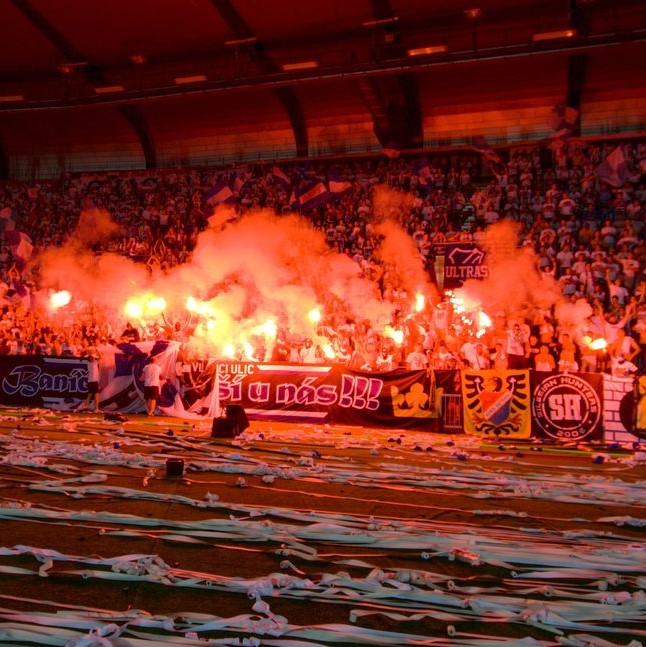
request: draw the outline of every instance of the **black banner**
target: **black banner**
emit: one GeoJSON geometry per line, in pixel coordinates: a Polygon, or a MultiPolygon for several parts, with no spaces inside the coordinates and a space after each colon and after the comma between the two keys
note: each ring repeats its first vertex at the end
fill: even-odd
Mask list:
{"type": "Polygon", "coordinates": [[[0,359],[0,387],[2,404],[12,406],[24,406],[66,409],[76,405],[85,398],[87,391],[87,364],[83,359],[43,356],[8,355],[0,359]]]}
{"type": "Polygon", "coordinates": [[[461,287],[467,279],[485,279],[488,275],[488,267],[485,262],[486,258],[485,253],[474,244],[466,243],[451,243],[445,245],[444,275],[443,288],[449,290],[461,287]]]}
{"type": "Polygon", "coordinates": [[[420,428],[436,431],[440,430],[442,387],[437,385],[434,372],[418,371],[396,371],[378,374],[353,371],[344,366],[261,364],[257,365],[237,362],[218,363],[218,393],[222,404],[233,403],[242,405],[251,418],[262,419],[301,420],[369,426],[407,428],[420,428]]]}

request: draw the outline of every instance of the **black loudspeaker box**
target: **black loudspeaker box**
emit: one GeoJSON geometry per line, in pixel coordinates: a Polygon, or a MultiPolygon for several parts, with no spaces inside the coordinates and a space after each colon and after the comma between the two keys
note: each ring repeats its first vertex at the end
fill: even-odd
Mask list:
{"type": "Polygon", "coordinates": [[[238,433],[242,432],[249,427],[249,422],[245,411],[242,405],[228,404],[225,409],[225,417],[235,423],[238,428],[238,433]]]}
{"type": "Polygon", "coordinates": [[[211,437],[220,438],[235,438],[240,432],[238,426],[234,420],[227,418],[213,418],[211,437]]]}

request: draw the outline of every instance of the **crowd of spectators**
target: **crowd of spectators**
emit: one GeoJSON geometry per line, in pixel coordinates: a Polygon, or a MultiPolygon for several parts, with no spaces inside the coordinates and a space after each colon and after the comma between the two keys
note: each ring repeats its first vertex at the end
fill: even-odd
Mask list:
{"type": "MultiPolygon", "coordinates": [[[[620,186],[601,180],[595,170],[618,146],[618,142],[568,142],[553,151],[532,145],[506,151],[503,160],[485,163],[477,153],[459,152],[430,155],[422,166],[418,157],[311,163],[306,167],[280,165],[289,182],[279,179],[272,164],[237,165],[226,169],[179,169],[120,173],[65,175],[58,180],[27,183],[8,181],[0,185],[1,226],[27,233],[33,246],[32,259],[48,247],[59,247],[67,241],[83,210],[93,206],[109,211],[121,232],[94,245],[94,253],[115,252],[147,266],[153,274],[190,261],[197,238],[209,222],[203,196],[223,178],[233,191],[237,218],[262,207],[282,214],[293,209],[293,185],[303,178],[327,180],[331,175],[349,183],[345,191],[305,214],[323,235],[329,246],[353,259],[362,275],[377,281],[383,299],[394,303],[396,313],[411,312],[404,304],[415,297],[391,280],[374,255],[380,239],[374,224],[373,187],[384,184],[408,196],[395,216],[414,242],[422,264],[434,282],[442,279],[434,276],[437,255],[447,242],[479,243],[489,226],[500,221],[517,222],[520,247],[535,251],[537,272],[554,277],[564,301],[587,301],[591,310],[586,337],[559,325],[554,309],[519,309],[499,317],[483,335],[470,326],[452,326],[451,303],[447,295],[413,319],[393,320],[405,333],[403,342],[344,314],[342,308],[324,314],[316,339],[291,338],[288,331],[279,331],[276,341],[259,359],[296,362],[345,361],[358,370],[383,371],[398,368],[532,368],[537,370],[606,371],[625,376],[646,370],[646,141],[634,140],[619,143],[625,162],[620,186]],[[608,347],[591,347],[594,338],[602,338],[608,347]]],[[[3,301],[0,329],[0,354],[78,355],[101,339],[137,341],[151,336],[180,339],[183,333],[162,321],[150,328],[129,325],[118,331],[90,314],[59,328],[29,306],[28,294],[38,288],[37,264],[17,255],[16,241],[6,235],[0,252],[0,293],[3,301]]]]}

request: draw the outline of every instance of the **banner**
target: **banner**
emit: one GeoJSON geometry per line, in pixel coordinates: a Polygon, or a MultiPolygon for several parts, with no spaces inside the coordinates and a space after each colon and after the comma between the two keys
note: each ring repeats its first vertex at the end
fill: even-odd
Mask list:
{"type": "Polygon", "coordinates": [[[466,243],[448,243],[445,245],[444,276],[443,289],[448,290],[460,288],[467,279],[485,279],[488,275],[488,267],[485,262],[486,258],[485,253],[474,244],[466,243]]]}
{"type": "MultiPolygon", "coordinates": [[[[187,363],[176,340],[100,346],[99,402],[102,412],[145,413],[141,372],[153,354],[163,371],[158,407],[165,415],[188,419],[210,419],[221,414],[228,404],[242,405],[250,419],[292,421],[410,429],[469,434],[500,439],[547,438],[562,442],[590,441],[629,442],[646,436],[646,379],[615,378],[601,373],[544,373],[526,370],[444,371],[394,371],[379,374],[354,371],[343,365],[260,364],[238,361],[217,361],[208,358],[187,363]]],[[[0,405],[71,411],[85,403],[87,392],[87,362],[84,358],[12,355],[0,356],[0,405]]]]}
{"type": "Polygon", "coordinates": [[[498,437],[510,439],[528,438],[531,432],[530,415],[530,395],[529,370],[484,370],[482,371],[462,371],[462,386],[464,421],[464,429],[467,434],[498,437]]]}
{"type": "Polygon", "coordinates": [[[0,357],[2,380],[0,384],[1,394],[1,404],[9,406],[26,406],[43,408],[70,409],[84,401],[87,391],[87,363],[80,358],[64,358],[41,356],[8,355],[0,357]]]}
{"type": "MultiPolygon", "coordinates": [[[[21,407],[42,407],[57,410],[73,410],[84,403],[87,395],[87,361],[81,357],[57,357],[34,355],[10,355],[0,357],[0,404],[21,407]]],[[[179,342],[158,341],[133,344],[104,345],[99,347],[102,356],[100,361],[99,392],[100,408],[106,412],[141,413],[145,412],[141,371],[151,355],[158,356],[164,377],[168,377],[162,388],[159,403],[160,407],[166,407],[169,415],[176,415],[184,410],[177,402],[176,358],[179,347],[179,342]]]]}
{"type": "Polygon", "coordinates": [[[312,365],[252,364],[240,362],[222,362],[217,364],[219,402],[221,406],[231,403],[242,405],[249,416],[255,419],[290,420],[401,428],[421,428],[434,431],[440,431],[442,386],[438,385],[432,372],[420,371],[396,371],[378,374],[353,371],[342,365],[312,365]]]}
{"type": "MultiPolygon", "coordinates": [[[[187,366],[180,359],[178,341],[157,341],[99,347],[102,357],[100,363],[99,395],[100,409],[106,412],[141,413],[145,411],[141,373],[150,356],[155,355],[162,370],[162,383],[158,405],[163,414],[190,419],[214,418],[229,404],[240,404],[252,419],[305,421],[399,428],[416,428],[435,431],[441,431],[441,404],[444,391],[454,391],[454,372],[399,371],[377,374],[353,371],[342,365],[314,365],[258,364],[245,362],[202,360],[187,366]]],[[[0,374],[4,375],[0,391],[0,403],[11,406],[42,407],[59,410],[73,410],[84,403],[87,391],[87,363],[84,359],[40,356],[5,356],[0,358],[0,374]]]]}
{"type": "Polygon", "coordinates": [[[532,400],[532,415],[533,435],[540,438],[550,438],[555,440],[573,442],[582,440],[591,441],[600,441],[603,435],[603,381],[601,373],[555,373],[531,372],[532,400]]]}

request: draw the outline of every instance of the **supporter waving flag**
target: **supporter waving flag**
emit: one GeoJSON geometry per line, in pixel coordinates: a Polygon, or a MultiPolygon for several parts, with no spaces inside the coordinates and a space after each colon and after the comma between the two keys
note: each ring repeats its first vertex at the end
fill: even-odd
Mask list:
{"type": "Polygon", "coordinates": [[[303,183],[296,191],[297,201],[298,205],[302,211],[309,211],[324,204],[330,199],[331,195],[323,182],[317,180],[303,183]]]}
{"type": "Polygon", "coordinates": [[[289,176],[277,166],[272,167],[272,176],[273,180],[287,190],[291,184],[291,180],[289,176]]]}
{"type": "Polygon", "coordinates": [[[223,203],[229,203],[234,201],[234,194],[226,181],[222,180],[216,183],[204,196],[203,201],[206,204],[212,206],[223,203]]]}
{"type": "Polygon", "coordinates": [[[416,180],[419,187],[424,191],[429,192],[432,187],[432,179],[430,166],[428,158],[424,157],[417,160],[416,161],[413,166],[413,172],[412,177],[416,180]]]}
{"type": "Polygon", "coordinates": [[[577,124],[579,119],[579,111],[576,109],[563,103],[559,103],[552,109],[548,125],[555,131],[566,131],[571,132],[577,124]]]}
{"type": "Polygon", "coordinates": [[[628,163],[621,146],[617,146],[606,158],[603,162],[596,167],[595,174],[599,180],[607,183],[614,187],[619,187],[624,184],[628,176],[628,163]]]}
{"type": "Polygon", "coordinates": [[[15,229],[16,211],[10,207],[6,207],[0,210],[0,231],[7,232],[15,229]]]}
{"type": "Polygon", "coordinates": [[[204,195],[202,200],[204,213],[212,213],[216,206],[222,204],[227,204],[231,205],[236,203],[236,198],[228,183],[224,180],[220,180],[204,195]]]}
{"type": "Polygon", "coordinates": [[[337,173],[330,171],[328,174],[328,185],[330,193],[334,195],[339,196],[344,194],[352,189],[352,183],[349,181],[344,179],[337,173]]]}
{"type": "Polygon", "coordinates": [[[14,257],[18,261],[25,263],[31,258],[34,248],[30,237],[23,232],[14,229],[4,232],[5,241],[9,246],[14,257]]]}
{"type": "Polygon", "coordinates": [[[499,156],[483,135],[478,135],[473,138],[473,148],[479,153],[487,160],[498,164],[501,160],[500,156],[499,156]]]}

